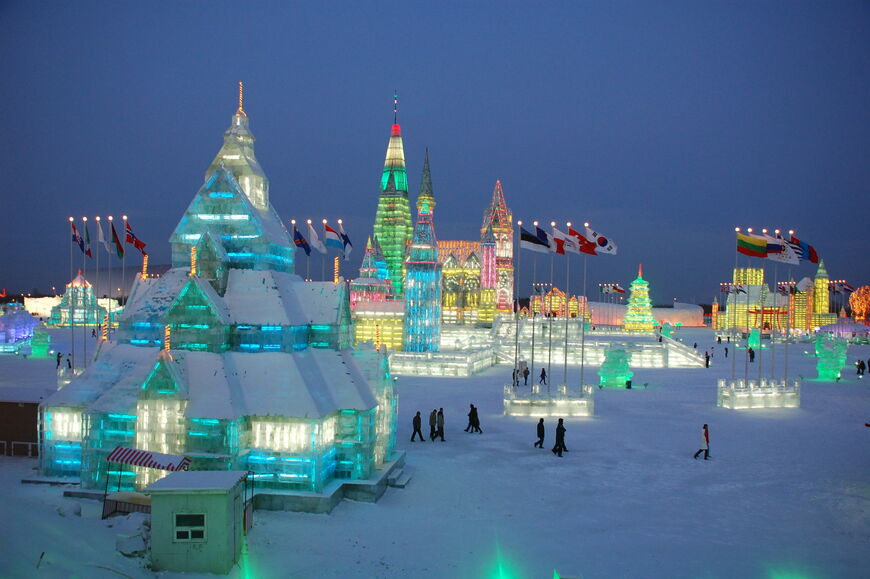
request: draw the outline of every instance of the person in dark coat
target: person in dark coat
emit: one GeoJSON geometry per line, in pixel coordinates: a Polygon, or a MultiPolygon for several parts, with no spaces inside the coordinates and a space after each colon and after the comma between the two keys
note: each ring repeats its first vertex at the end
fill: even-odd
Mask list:
{"type": "Polygon", "coordinates": [[[697,459],[702,452],[704,453],[704,459],[707,460],[709,459],[709,438],[708,425],[704,424],[702,428],[701,439],[701,446],[698,451],[694,455],[694,459],[697,459]]]}
{"type": "Polygon", "coordinates": [[[726,359],[728,356],[728,347],[725,347],[724,351],[725,357],[726,359]]]}
{"type": "Polygon", "coordinates": [[[523,369],[524,385],[528,385],[528,378],[530,374],[530,370],[527,366],[523,369]]]}
{"type": "Polygon", "coordinates": [[[444,417],[443,408],[439,408],[436,419],[437,423],[437,431],[436,436],[440,437],[441,441],[445,441],[444,436],[444,417]]]}
{"type": "Polygon", "coordinates": [[[468,419],[468,423],[465,432],[473,432],[474,415],[476,414],[475,409],[473,404],[470,404],[470,410],[468,414],[467,413],[468,419]]]}
{"type": "Polygon", "coordinates": [[[708,368],[709,368],[710,362],[710,356],[709,352],[705,352],[705,367],[708,368]]]}
{"type": "Polygon", "coordinates": [[[543,384],[546,385],[547,381],[547,377],[546,368],[542,367],[539,380],[539,384],[543,384]]]}
{"type": "Polygon", "coordinates": [[[68,369],[72,369],[71,356],[71,354],[68,354],[66,358],[67,366],[68,364],[68,369]]]}
{"type": "Polygon", "coordinates": [[[480,421],[478,413],[478,409],[472,404],[470,406],[471,408],[469,414],[469,422],[470,432],[482,433],[482,429],[480,427],[480,421]]]}
{"type": "Polygon", "coordinates": [[[437,412],[434,408],[429,416],[430,436],[430,441],[434,441],[436,437],[437,432],[436,428],[437,422],[437,412]]]}
{"type": "Polygon", "coordinates": [[[542,449],[545,436],[544,418],[540,418],[537,427],[537,431],[538,441],[533,445],[536,447],[542,449]]]}
{"type": "Polygon", "coordinates": [[[753,348],[749,347],[747,351],[749,357],[749,361],[750,363],[754,363],[755,356],[755,352],[753,348]]]}
{"type": "Polygon", "coordinates": [[[56,364],[57,362],[56,368],[59,369],[60,367],[63,356],[61,352],[57,352],[56,357],[56,364]]]}
{"type": "Polygon", "coordinates": [[[412,418],[413,432],[411,442],[414,442],[417,435],[419,435],[421,441],[426,441],[422,434],[421,427],[422,423],[422,419],[420,411],[417,411],[415,416],[412,418]]]}
{"type": "Polygon", "coordinates": [[[563,418],[559,418],[558,423],[556,429],[556,434],[555,445],[552,450],[553,453],[562,458],[562,454],[565,449],[564,446],[564,438],[566,430],[563,423],[563,418]]]}

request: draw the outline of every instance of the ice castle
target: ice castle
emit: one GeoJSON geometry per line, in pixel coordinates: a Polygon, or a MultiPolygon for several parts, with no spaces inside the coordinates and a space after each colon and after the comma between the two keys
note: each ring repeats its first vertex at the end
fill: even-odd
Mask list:
{"type": "Polygon", "coordinates": [[[269,183],[254,154],[253,140],[240,96],[239,106],[224,137],[224,143],[172,235],[172,269],[158,278],[137,278],[113,341],[103,342],[88,370],[41,405],[41,469],[48,476],[80,476],[83,488],[102,488],[108,476],[123,488],[136,490],[165,475],[165,471],[111,464],[105,458],[117,445],[189,457],[194,470],[250,470],[258,488],[321,492],[336,479],[364,480],[373,476],[393,455],[397,408],[385,356],[373,348],[350,350],[352,332],[347,288],[343,282],[306,282],[294,273],[294,244],[269,200],[269,183]]]}

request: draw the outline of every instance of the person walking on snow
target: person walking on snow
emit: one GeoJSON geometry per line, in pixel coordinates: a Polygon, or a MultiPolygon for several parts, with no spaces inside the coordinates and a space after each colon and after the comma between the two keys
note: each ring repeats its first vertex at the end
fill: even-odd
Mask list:
{"type": "Polygon", "coordinates": [[[437,433],[436,429],[437,421],[437,412],[434,408],[429,416],[430,436],[430,441],[434,441],[436,437],[437,433]]]}
{"type": "Polygon", "coordinates": [[[702,452],[704,453],[704,459],[707,460],[709,459],[709,438],[708,425],[704,424],[702,428],[701,439],[701,446],[698,451],[694,455],[693,459],[697,459],[702,452]]]}
{"type": "Polygon", "coordinates": [[[747,351],[750,363],[754,363],[755,353],[754,349],[750,347],[747,351]]]}
{"type": "Polygon", "coordinates": [[[540,376],[539,380],[539,384],[543,384],[546,385],[547,383],[547,377],[546,368],[542,367],[540,376]]]}
{"type": "Polygon", "coordinates": [[[566,429],[563,424],[563,418],[559,418],[558,423],[556,429],[556,434],[555,445],[552,450],[553,453],[560,457],[561,457],[564,450],[564,438],[566,429]]]}
{"type": "Polygon", "coordinates": [[[710,364],[710,353],[705,351],[705,368],[709,368],[710,364]]]}
{"type": "Polygon", "coordinates": [[[537,427],[537,431],[538,441],[533,445],[536,447],[542,449],[544,440],[545,434],[544,418],[540,418],[537,427]]]}
{"type": "Polygon", "coordinates": [[[61,352],[57,352],[56,357],[56,364],[57,362],[56,368],[59,369],[61,364],[62,358],[63,356],[61,352]]]}
{"type": "MultiPolygon", "coordinates": [[[[482,433],[480,426],[480,421],[478,413],[478,409],[472,404],[470,406],[471,408],[469,414],[469,424],[470,432],[474,433],[475,432],[482,433]]],[[[469,431],[468,429],[465,431],[469,431]]]]}
{"type": "Polygon", "coordinates": [[[444,417],[443,408],[439,408],[437,415],[437,431],[436,436],[440,437],[441,441],[445,441],[444,436],[444,417]]]}
{"type": "Polygon", "coordinates": [[[412,421],[413,428],[413,432],[411,442],[414,442],[417,435],[419,435],[421,441],[425,441],[421,431],[422,420],[420,411],[417,411],[412,421]]]}
{"type": "Polygon", "coordinates": [[[528,378],[530,374],[530,370],[527,366],[523,369],[524,385],[528,385],[528,378]]]}

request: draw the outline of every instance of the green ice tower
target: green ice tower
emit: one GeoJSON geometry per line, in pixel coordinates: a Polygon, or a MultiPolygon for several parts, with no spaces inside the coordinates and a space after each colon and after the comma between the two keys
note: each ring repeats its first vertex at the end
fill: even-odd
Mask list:
{"type": "Polygon", "coordinates": [[[656,321],[652,314],[652,308],[649,293],[649,283],[642,278],[642,266],[639,266],[638,276],[632,283],[630,287],[630,295],[623,325],[624,330],[631,332],[652,332],[655,325],[656,321]]]}
{"type": "Polygon", "coordinates": [[[410,242],[412,233],[412,225],[401,128],[397,122],[397,98],[394,94],[394,121],[387,150],[381,184],[381,189],[374,227],[374,233],[383,251],[395,294],[399,296],[403,294],[404,277],[404,264],[406,249],[410,242]]]}

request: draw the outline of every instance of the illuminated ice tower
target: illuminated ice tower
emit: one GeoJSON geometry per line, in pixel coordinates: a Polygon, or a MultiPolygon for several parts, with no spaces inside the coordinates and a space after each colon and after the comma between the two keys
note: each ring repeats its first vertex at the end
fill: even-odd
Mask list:
{"type": "Polygon", "coordinates": [[[496,253],[496,239],[490,224],[486,229],[481,241],[480,295],[478,320],[485,323],[491,323],[495,317],[497,276],[496,266],[497,262],[496,253]]]}
{"type": "Polygon", "coordinates": [[[626,331],[635,332],[652,332],[656,321],[652,314],[652,309],[649,294],[649,283],[642,276],[642,266],[639,266],[638,276],[632,283],[630,287],[630,295],[624,320],[623,327],[626,331]]]}
{"type": "Polygon", "coordinates": [[[828,314],[830,309],[829,294],[829,277],[825,267],[824,260],[820,260],[816,276],[814,280],[813,314],[828,314]]]}
{"type": "Polygon", "coordinates": [[[496,307],[499,312],[513,312],[513,228],[512,215],[506,204],[500,181],[497,181],[493,193],[490,207],[485,212],[481,232],[482,237],[486,235],[487,228],[491,228],[495,239],[496,249],[496,307]]]}
{"type": "Polygon", "coordinates": [[[374,227],[374,233],[383,251],[395,294],[399,296],[403,294],[404,272],[404,262],[406,255],[406,248],[411,239],[412,227],[403,145],[400,126],[397,122],[397,95],[394,95],[394,121],[387,150],[381,184],[381,189],[374,227]]]}
{"type": "Polygon", "coordinates": [[[438,247],[434,229],[433,216],[435,205],[427,151],[425,156],[423,172],[417,203],[418,216],[408,257],[406,261],[405,308],[403,340],[404,350],[411,352],[437,352],[440,344],[442,266],[438,259],[438,247]]]}

